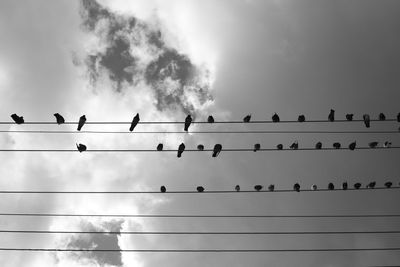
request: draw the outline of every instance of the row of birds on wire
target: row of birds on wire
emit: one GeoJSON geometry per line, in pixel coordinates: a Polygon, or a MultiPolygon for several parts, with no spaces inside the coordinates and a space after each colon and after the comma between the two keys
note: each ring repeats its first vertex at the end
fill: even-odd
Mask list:
{"type": "MultiPolygon", "coordinates": [[[[212,157],[217,157],[223,149],[221,144],[215,144],[212,153],[212,157]]],[[[186,148],[185,144],[181,143],[178,147],[177,153],[177,157],[180,158],[185,150],[186,148]]],[[[76,145],[79,152],[83,152],[87,150],[87,146],[78,142],[76,145]]],[[[288,149],[295,150],[299,149],[298,141],[296,141],[290,145],[288,149]]],[[[368,147],[372,149],[378,147],[379,143],[375,141],[368,143],[368,147]]],[[[348,145],[348,149],[352,151],[356,149],[357,143],[354,141],[348,145]]],[[[253,149],[254,152],[261,150],[261,143],[255,143],[253,149]]],[[[385,148],[391,148],[392,143],[388,141],[385,141],[382,146],[385,148]]],[[[342,143],[336,142],[331,146],[335,149],[340,149],[342,143]]],[[[318,150],[322,149],[322,142],[317,142],[315,145],[315,149],[318,150]]],[[[162,143],[159,143],[156,148],[157,151],[163,151],[164,147],[162,143]]],[[[197,151],[203,151],[205,148],[203,144],[199,144],[197,147],[197,151]]],[[[276,146],[276,150],[284,150],[283,144],[279,144],[276,146]]]]}
{"type": "MultiPolygon", "coordinates": [[[[301,187],[299,183],[295,183],[293,186],[293,191],[299,192],[301,191],[301,187]]],[[[366,186],[367,189],[374,189],[376,185],[375,181],[368,183],[366,186]]],[[[257,191],[263,191],[264,187],[263,185],[258,184],[254,186],[254,190],[257,191]]],[[[274,184],[270,184],[266,189],[271,192],[275,191],[276,189],[275,185],[274,184]]],[[[350,189],[348,184],[347,182],[343,182],[340,188],[344,190],[350,189]]],[[[384,183],[384,187],[389,189],[393,186],[392,182],[389,181],[384,183]]],[[[362,184],[358,182],[353,185],[353,189],[357,190],[361,188],[362,184]]],[[[335,190],[335,186],[333,183],[329,183],[326,189],[329,190],[335,190]]],[[[320,190],[316,184],[313,184],[310,189],[310,190],[315,191],[320,190]]],[[[205,190],[206,189],[202,186],[197,186],[196,190],[199,192],[204,192],[205,190]]],[[[160,192],[164,193],[168,191],[164,185],[160,187],[160,192]]],[[[239,184],[234,187],[235,191],[240,192],[241,188],[239,184]]]]}
{"type": "MultiPolygon", "coordinates": [[[[133,118],[129,130],[131,133],[141,120],[138,112],[133,118]]],[[[190,126],[193,121],[193,117],[189,114],[185,119],[184,124],[184,131],[188,131],[190,126]]],[[[16,114],[12,114],[11,117],[16,124],[21,124],[25,123],[23,116],[19,116],[16,114]]],[[[86,122],[86,117],[87,116],[83,115],[79,118],[77,130],[80,131],[86,122]]],[[[370,127],[371,119],[369,114],[363,114],[363,120],[365,125],[368,129],[370,127]]],[[[60,125],[61,124],[65,123],[64,117],[58,113],[55,113],[54,115],[56,119],[56,123],[60,125]]],[[[328,121],[333,122],[335,121],[335,110],[331,109],[328,117],[328,121]]],[[[280,118],[278,114],[274,113],[272,117],[272,122],[276,123],[280,122],[280,118]]],[[[245,123],[249,123],[251,120],[251,114],[244,116],[243,121],[245,123]]],[[[386,117],[384,113],[380,113],[378,117],[378,121],[385,121],[386,117]]],[[[305,122],[306,120],[305,115],[299,115],[297,122],[305,122]]],[[[346,121],[353,121],[353,114],[346,114],[346,121]]],[[[208,123],[215,123],[214,117],[210,115],[207,120],[208,123]]],[[[397,115],[397,121],[400,122],[400,112],[397,115]]]]}

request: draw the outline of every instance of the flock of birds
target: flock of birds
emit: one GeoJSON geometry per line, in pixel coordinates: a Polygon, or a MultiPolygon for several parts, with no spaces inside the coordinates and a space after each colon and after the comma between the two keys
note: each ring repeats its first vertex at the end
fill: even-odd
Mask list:
{"type": "MultiPolygon", "coordinates": [[[[293,186],[293,191],[300,192],[301,187],[299,183],[295,183],[293,186]]],[[[374,189],[376,185],[375,181],[368,183],[366,186],[367,189],[374,189]]],[[[347,182],[343,182],[341,186],[341,190],[346,190],[350,188],[347,182]]],[[[264,186],[259,184],[254,186],[254,190],[257,191],[262,191],[264,187],[264,186]]],[[[276,190],[274,189],[276,189],[274,184],[272,184],[267,187],[267,190],[271,192],[276,190]]],[[[384,183],[385,188],[391,188],[393,184],[393,183],[389,181],[384,183]]],[[[353,186],[354,189],[357,190],[361,188],[362,184],[357,182],[353,186]]],[[[329,183],[327,187],[328,190],[335,190],[335,187],[333,183],[329,183]]],[[[196,190],[201,193],[205,191],[205,188],[202,186],[197,186],[196,190]]],[[[164,185],[160,187],[160,192],[164,193],[168,191],[164,185]]],[[[311,187],[312,192],[313,191],[317,191],[318,189],[317,185],[313,184],[311,187]]],[[[241,190],[240,185],[236,185],[234,189],[238,192],[241,190]]]]}

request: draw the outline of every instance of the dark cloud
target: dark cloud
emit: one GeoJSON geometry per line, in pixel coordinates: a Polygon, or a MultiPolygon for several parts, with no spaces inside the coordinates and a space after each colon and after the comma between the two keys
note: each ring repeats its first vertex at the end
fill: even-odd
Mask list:
{"type": "Polygon", "coordinates": [[[169,109],[180,109],[187,113],[196,113],[195,106],[187,96],[195,97],[196,101],[201,105],[211,100],[209,82],[200,81],[204,74],[200,68],[192,63],[189,57],[170,47],[165,44],[161,30],[153,27],[143,21],[139,21],[134,17],[126,17],[113,13],[99,4],[94,0],[82,0],[81,13],[84,28],[89,32],[99,35],[102,43],[106,47],[104,51],[99,51],[94,54],[88,55],[85,61],[91,81],[94,85],[102,73],[107,74],[111,81],[115,82],[117,93],[126,90],[123,84],[134,85],[141,81],[143,81],[150,86],[157,100],[156,105],[157,109],[161,111],[169,109]],[[133,55],[132,51],[144,48],[149,51],[150,62],[140,65],[140,53],[133,55]],[[102,20],[100,32],[95,29],[102,20]]]}

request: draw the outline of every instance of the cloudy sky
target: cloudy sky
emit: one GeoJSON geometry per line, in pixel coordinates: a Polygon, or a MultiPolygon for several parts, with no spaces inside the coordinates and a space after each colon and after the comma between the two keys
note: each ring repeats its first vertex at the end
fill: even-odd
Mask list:
{"type": "MultiPolygon", "coordinates": [[[[168,1],[154,0],[17,1],[3,0],[0,4],[0,121],[9,121],[12,113],[23,115],[26,121],[54,121],[54,112],[59,112],[69,121],[77,121],[83,113],[89,121],[130,121],[137,112],[144,121],[183,121],[189,112],[197,120],[204,120],[212,113],[217,120],[239,120],[249,113],[256,120],[270,119],[275,111],[284,120],[295,120],[300,113],[310,119],[325,120],[331,108],[335,109],[337,118],[344,119],[345,113],[354,113],[357,120],[366,112],[376,119],[380,111],[393,119],[399,111],[400,87],[400,1],[383,0],[326,1],[322,0],[172,0],[168,1]]],[[[399,184],[399,151],[394,150],[318,151],[239,153],[223,152],[215,159],[207,153],[184,153],[181,159],[169,153],[0,153],[0,189],[5,190],[130,190],[147,191],[158,190],[163,183],[169,190],[193,190],[199,184],[210,190],[232,190],[237,183],[244,189],[251,189],[255,184],[272,185],[282,189],[291,188],[296,181],[308,189],[314,183],[324,188],[331,182],[338,186],[344,181],[367,183],[375,180],[380,187],[386,180],[399,184]]],[[[0,212],[152,214],[259,214],[379,214],[400,212],[398,190],[255,194],[135,195],[1,195],[0,212]]],[[[0,266],[340,266],[399,265],[400,257],[396,252],[351,252],[184,254],[136,253],[0,252],[0,266]]],[[[126,235],[8,234],[2,233],[0,247],[40,248],[158,249],[274,249],[400,247],[400,235],[208,236],[130,236],[126,235]]],[[[0,149],[74,149],[77,142],[86,144],[89,149],[153,149],[161,141],[166,149],[175,149],[183,141],[189,149],[200,143],[211,149],[216,142],[231,148],[251,148],[255,142],[270,148],[281,142],[287,146],[297,139],[301,147],[312,147],[318,140],[328,147],[334,142],[350,143],[355,140],[362,147],[373,141],[392,141],[393,145],[399,145],[397,134],[250,134],[246,135],[164,134],[42,134],[0,133],[0,149]]],[[[0,229],[110,231],[307,231],[398,230],[399,218],[334,219],[123,219],[27,217],[0,217],[0,229]]],[[[191,130],[314,130],[367,130],[362,123],[276,125],[192,125],[191,130]]],[[[77,125],[2,125],[0,130],[74,130],[77,125]]],[[[178,132],[183,125],[138,125],[137,131],[165,130],[178,132]]],[[[125,125],[84,125],[86,130],[127,130],[125,125]]],[[[373,123],[370,130],[397,130],[399,125],[392,122],[373,123]]]]}

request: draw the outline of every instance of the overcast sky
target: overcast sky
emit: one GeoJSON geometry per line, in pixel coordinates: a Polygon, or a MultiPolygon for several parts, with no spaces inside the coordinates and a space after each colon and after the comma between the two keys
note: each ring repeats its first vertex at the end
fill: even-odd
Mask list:
{"type": "MultiPolygon", "coordinates": [[[[393,119],[399,111],[400,88],[400,2],[385,0],[314,0],[168,0],[101,0],[97,1],[37,0],[16,1],[2,0],[0,6],[0,121],[10,121],[12,112],[24,116],[25,121],[54,121],[53,113],[59,112],[69,121],[77,121],[84,113],[89,121],[130,121],[137,112],[144,121],[183,120],[189,112],[197,120],[204,120],[211,114],[218,120],[240,120],[249,113],[256,120],[270,119],[275,111],[284,120],[295,120],[300,113],[308,119],[325,120],[331,108],[336,110],[336,117],[343,120],[346,113],[354,113],[357,120],[368,112],[375,120],[380,112],[393,119]]],[[[153,191],[164,185],[170,190],[194,190],[199,184],[210,190],[232,190],[237,183],[244,189],[252,189],[255,184],[275,184],[277,189],[291,188],[297,181],[305,189],[315,184],[324,189],[330,181],[339,186],[344,181],[366,183],[375,180],[380,187],[387,180],[399,185],[399,151],[394,150],[263,152],[230,153],[222,151],[217,159],[206,153],[184,153],[181,159],[169,153],[0,153],[0,190],[130,190],[153,191]]],[[[284,215],[400,213],[398,190],[366,191],[256,194],[134,195],[1,195],[0,212],[152,214],[280,214],[284,215]]],[[[399,265],[400,257],[397,252],[342,252],[209,254],[0,252],[0,266],[340,266],[399,265]]],[[[0,247],[131,249],[276,249],[400,247],[400,235],[207,236],[49,235],[9,234],[2,233],[0,247]]],[[[398,134],[252,134],[244,135],[166,134],[36,134],[0,133],[0,149],[74,149],[77,142],[86,144],[89,149],[154,149],[161,141],[166,149],[176,149],[182,141],[191,149],[201,143],[211,149],[217,142],[228,148],[251,148],[257,142],[264,148],[271,148],[282,142],[286,147],[297,139],[301,147],[312,147],[319,140],[327,147],[338,141],[345,146],[355,140],[362,147],[373,141],[399,143],[398,134]]],[[[400,220],[395,218],[331,219],[118,219],[27,217],[0,217],[0,229],[115,231],[305,231],[399,230],[400,220]]],[[[276,130],[397,130],[399,125],[393,122],[374,123],[367,129],[360,123],[285,125],[192,125],[189,130],[263,129],[276,130]]],[[[74,130],[77,125],[2,125],[0,130],[74,130]]],[[[136,130],[182,130],[182,125],[138,125],[136,130]]],[[[127,130],[125,125],[84,125],[85,130],[127,130]]]]}

